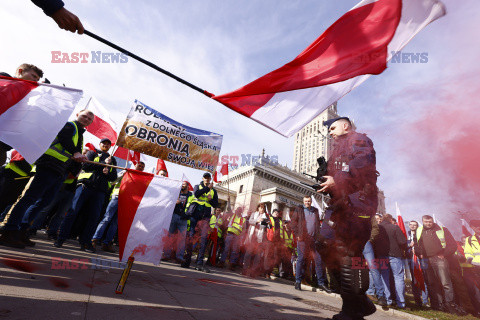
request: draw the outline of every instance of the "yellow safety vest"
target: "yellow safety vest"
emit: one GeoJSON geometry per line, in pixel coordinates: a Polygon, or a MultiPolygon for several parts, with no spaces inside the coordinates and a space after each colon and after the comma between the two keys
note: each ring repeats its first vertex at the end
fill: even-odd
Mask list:
{"type": "MultiPolygon", "coordinates": [[[[18,167],[15,163],[16,162],[9,162],[5,167],[5,169],[9,169],[13,171],[19,175],[23,177],[25,177],[29,175],[18,167]]],[[[31,164],[30,167],[32,167],[31,164]]]]}
{"type": "MultiPolygon", "coordinates": [[[[88,180],[93,174],[93,172],[85,172],[83,169],[78,177],[78,180],[88,180]]],[[[97,156],[94,160],[94,162],[100,162],[100,158],[97,154],[97,156]]],[[[110,173],[111,172],[113,168],[109,168],[110,173]]],[[[110,187],[111,186],[109,182],[109,189],[110,187]]]]}
{"type": "Polygon", "coordinates": [[[467,260],[472,259],[472,264],[475,266],[480,266],[480,245],[478,240],[476,236],[471,236],[467,238],[466,238],[464,250],[465,256],[467,260]]]}
{"type": "MultiPolygon", "coordinates": [[[[69,160],[72,156],[72,154],[66,150],[65,149],[61,144],[58,139],[58,135],[49,148],[45,153],[46,154],[51,156],[63,162],[65,162],[69,160]]],[[[74,122],[69,122],[73,124],[75,129],[75,133],[72,139],[75,146],[75,148],[78,144],[79,136],[77,124],[74,122]]]]}
{"type": "Polygon", "coordinates": [[[121,181],[121,180],[117,182],[114,187],[111,194],[111,198],[115,197],[116,196],[118,197],[120,189],[121,181]]]}
{"type": "Polygon", "coordinates": [[[236,235],[238,235],[242,232],[243,228],[244,219],[243,217],[239,217],[235,214],[231,219],[233,219],[233,223],[232,221],[231,226],[228,227],[227,231],[232,233],[236,235]]]}
{"type": "MultiPolygon", "coordinates": [[[[444,248],[446,247],[446,243],[444,230],[443,227],[439,226],[442,229],[436,231],[436,234],[440,241],[442,246],[442,248],[444,248]]],[[[419,226],[416,233],[417,241],[418,242],[419,242],[423,231],[423,226],[419,226]]]]}
{"type": "MultiPolygon", "coordinates": [[[[281,219],[279,219],[279,226],[280,230],[279,234],[281,239],[284,240],[285,234],[284,236],[285,231],[283,227],[283,223],[281,219]]],[[[273,237],[275,234],[275,222],[273,217],[271,215],[270,217],[270,222],[272,226],[271,231],[273,237]]],[[[268,237],[269,229],[268,231],[267,229],[267,239],[268,237]]],[[[273,241],[272,239],[271,241],[273,241]]]]}
{"type": "Polygon", "coordinates": [[[289,235],[286,229],[284,229],[284,233],[285,245],[287,248],[293,249],[293,232],[289,232],[291,233],[289,235]]]}
{"type": "MultiPolygon", "coordinates": [[[[214,194],[214,190],[212,189],[207,193],[202,195],[198,198],[195,197],[193,193],[192,197],[193,195],[193,199],[189,202],[191,203],[187,203],[188,205],[186,208],[192,203],[194,202],[199,204],[210,208],[212,207],[210,203],[207,201],[209,201],[207,197],[209,195],[213,198],[214,194]]],[[[201,184],[199,186],[199,190],[202,190],[203,188],[201,184]]]]}
{"type": "Polygon", "coordinates": [[[218,226],[222,224],[222,217],[221,217],[217,219],[217,217],[216,215],[212,215],[210,219],[209,225],[211,229],[217,228],[217,233],[219,238],[223,237],[222,236],[222,230],[218,226]]]}

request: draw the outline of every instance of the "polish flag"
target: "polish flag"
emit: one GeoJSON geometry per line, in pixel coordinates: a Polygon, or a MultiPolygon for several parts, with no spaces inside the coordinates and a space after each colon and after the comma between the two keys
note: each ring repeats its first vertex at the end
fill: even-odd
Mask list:
{"type": "Polygon", "coordinates": [[[217,171],[214,172],[214,176],[213,179],[215,183],[218,183],[223,177],[224,176],[228,175],[228,163],[229,162],[225,163],[220,167],[220,169],[219,171],[217,166],[217,171]]]}
{"type": "Polygon", "coordinates": [[[183,174],[182,178],[182,182],[185,181],[187,182],[188,186],[188,191],[194,191],[194,189],[192,185],[189,181],[189,180],[185,174],[183,174]]]}
{"type": "Polygon", "coordinates": [[[86,148],[91,151],[96,151],[96,150],[95,146],[91,143],[87,143],[85,144],[85,148],[86,148]]]}
{"type": "Polygon", "coordinates": [[[464,236],[468,237],[473,235],[476,233],[473,230],[470,226],[465,219],[461,219],[462,225],[462,232],[464,236]]]}
{"type": "Polygon", "coordinates": [[[0,76],[0,140],[18,151],[28,163],[34,163],[49,147],[59,131],[63,128],[82,96],[83,91],[65,87],[0,76]]]}
{"type": "Polygon", "coordinates": [[[396,207],[397,221],[397,223],[405,237],[408,239],[408,238],[405,226],[402,215],[401,214],[400,210],[397,203],[395,203],[396,207]]]}
{"type": "Polygon", "coordinates": [[[163,247],[163,238],[168,232],[174,209],[181,187],[181,181],[155,176],[154,174],[127,169],[120,186],[118,212],[118,233],[120,249],[119,252],[119,261],[126,262],[131,255],[137,261],[150,262],[155,264],[159,263],[162,255],[163,247]]]}
{"type": "Polygon", "coordinates": [[[116,143],[117,137],[117,127],[116,122],[112,119],[110,114],[106,108],[95,98],[91,97],[85,108],[91,111],[95,114],[95,118],[91,125],[88,126],[86,131],[96,137],[100,139],[107,138],[112,142],[112,145],[116,143]]]}
{"type": "Polygon", "coordinates": [[[413,267],[414,271],[414,285],[421,290],[421,291],[426,292],[425,283],[421,266],[416,255],[414,253],[413,257],[414,261],[413,267]]]}
{"type": "Polygon", "coordinates": [[[123,159],[127,161],[131,161],[132,162],[135,167],[140,160],[141,162],[141,155],[139,152],[127,149],[117,146],[113,156],[123,159]]]}
{"type": "Polygon", "coordinates": [[[165,164],[164,160],[160,159],[157,159],[157,162],[155,170],[155,174],[158,176],[161,170],[165,170],[167,173],[166,177],[168,177],[168,171],[165,164]]]}
{"type": "Polygon", "coordinates": [[[393,57],[392,52],[398,52],[420,31],[430,23],[446,14],[445,6],[439,0],[363,0],[339,19],[297,57],[289,63],[230,93],[214,96],[213,98],[233,110],[287,137],[298,131],[328,107],[365,81],[370,75],[382,73],[387,66],[387,62],[393,57]]]}

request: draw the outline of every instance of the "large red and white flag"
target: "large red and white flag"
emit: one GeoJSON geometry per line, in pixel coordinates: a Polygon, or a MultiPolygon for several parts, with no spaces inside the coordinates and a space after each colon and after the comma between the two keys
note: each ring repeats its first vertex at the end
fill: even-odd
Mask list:
{"type": "Polygon", "coordinates": [[[462,225],[462,234],[467,237],[474,235],[475,233],[471,227],[470,226],[465,219],[461,219],[462,225]]]}
{"type": "Polygon", "coordinates": [[[233,110],[260,123],[285,136],[289,137],[299,130],[328,107],[365,81],[372,74],[379,74],[383,72],[392,56],[399,51],[420,31],[431,22],[445,15],[446,9],[439,0],[363,0],[339,19],[297,57],[289,63],[230,93],[214,96],[213,98],[233,110]]]}
{"type": "Polygon", "coordinates": [[[217,166],[217,170],[214,172],[214,176],[213,179],[215,183],[218,183],[223,177],[224,176],[228,175],[229,170],[228,169],[229,164],[228,163],[225,163],[220,167],[217,166]]]}
{"type": "Polygon", "coordinates": [[[82,96],[82,90],[73,89],[65,87],[0,76],[0,140],[16,149],[30,163],[34,163],[49,147],[59,131],[63,128],[82,96]]]}
{"type": "Polygon", "coordinates": [[[401,214],[400,210],[397,203],[395,203],[396,207],[397,223],[405,237],[408,238],[405,226],[402,215],[401,214]]]}
{"type": "Polygon", "coordinates": [[[168,232],[174,209],[181,187],[181,181],[173,180],[167,178],[156,176],[154,174],[132,170],[127,170],[122,180],[119,194],[118,217],[118,232],[120,249],[119,252],[119,258],[122,262],[127,261],[132,254],[136,261],[150,262],[156,264],[160,262],[163,249],[163,238],[168,232]]]}

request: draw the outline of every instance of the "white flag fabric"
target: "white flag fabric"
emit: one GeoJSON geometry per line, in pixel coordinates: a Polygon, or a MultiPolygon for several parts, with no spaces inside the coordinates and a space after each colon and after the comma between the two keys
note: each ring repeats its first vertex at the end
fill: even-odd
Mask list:
{"type": "Polygon", "coordinates": [[[133,170],[127,170],[120,187],[118,213],[118,227],[120,248],[119,255],[120,262],[125,262],[132,255],[136,261],[150,262],[156,264],[160,262],[163,249],[163,238],[167,235],[175,205],[183,182],[145,172],[141,172],[133,170]]]}
{"type": "Polygon", "coordinates": [[[45,153],[59,132],[63,128],[82,96],[82,90],[12,78],[0,77],[0,140],[14,148],[30,163],[34,163],[41,155],[45,153]]]}

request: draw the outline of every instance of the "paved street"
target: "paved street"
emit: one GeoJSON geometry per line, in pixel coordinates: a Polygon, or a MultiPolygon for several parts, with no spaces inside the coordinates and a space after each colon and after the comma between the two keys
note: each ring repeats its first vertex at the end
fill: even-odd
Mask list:
{"type": "MultiPolygon", "coordinates": [[[[0,247],[0,318],[13,319],[224,319],[327,319],[338,312],[341,302],[337,297],[305,290],[301,292],[295,291],[292,286],[272,280],[247,278],[231,272],[213,268],[211,274],[201,273],[192,269],[187,270],[173,264],[167,263],[156,266],[135,262],[122,295],[115,294],[115,289],[120,277],[122,270],[115,261],[115,255],[102,252],[98,254],[90,254],[79,251],[75,242],[69,240],[62,249],[53,248],[42,234],[32,240],[38,241],[36,247],[23,250],[18,250],[0,247]],[[100,269],[92,268],[92,263],[99,265],[111,264],[109,268],[100,269]]],[[[386,312],[379,311],[367,319],[405,319],[386,312]]]]}

